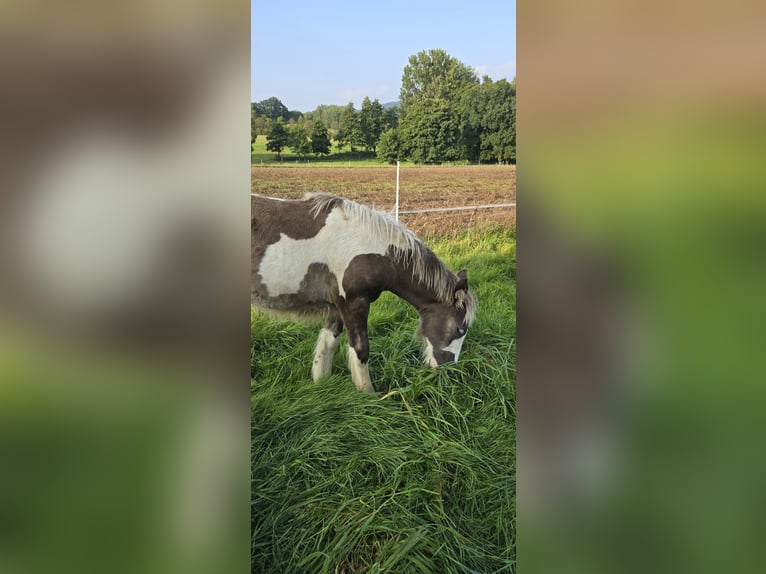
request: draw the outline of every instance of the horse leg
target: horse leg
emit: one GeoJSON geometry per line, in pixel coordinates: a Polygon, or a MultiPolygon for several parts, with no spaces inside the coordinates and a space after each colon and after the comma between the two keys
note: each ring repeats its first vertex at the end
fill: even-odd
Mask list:
{"type": "Polygon", "coordinates": [[[338,317],[331,317],[326,320],[324,326],[320,331],[318,339],[316,344],[312,369],[312,377],[314,381],[329,377],[331,373],[333,357],[338,346],[340,337],[343,327],[343,321],[338,317]]]}
{"type": "Polygon", "coordinates": [[[353,382],[358,390],[372,393],[376,391],[372,385],[369,373],[369,368],[367,360],[368,354],[368,344],[364,344],[364,350],[358,351],[353,346],[349,345],[348,350],[348,358],[349,368],[351,372],[353,382]]]}
{"type": "Polygon", "coordinates": [[[367,319],[369,311],[369,303],[366,299],[361,298],[353,300],[343,307],[343,317],[347,330],[349,344],[348,351],[348,362],[354,384],[359,391],[374,392],[369,373],[368,361],[369,357],[369,344],[367,330],[367,319]]]}

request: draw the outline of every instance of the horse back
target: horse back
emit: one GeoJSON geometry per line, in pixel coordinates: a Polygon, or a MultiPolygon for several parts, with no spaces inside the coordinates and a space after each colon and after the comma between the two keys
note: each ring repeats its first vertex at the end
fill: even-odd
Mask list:
{"type": "Polygon", "coordinates": [[[281,257],[280,264],[283,268],[280,273],[292,279],[300,287],[289,292],[278,291],[274,293],[274,286],[264,282],[264,273],[261,268],[267,249],[284,238],[295,240],[311,239],[319,233],[324,225],[326,213],[315,216],[312,212],[313,205],[310,200],[283,200],[255,195],[251,195],[251,303],[262,308],[277,311],[284,311],[304,315],[325,316],[334,310],[333,300],[337,293],[337,281],[323,264],[312,264],[303,269],[291,267],[292,257],[281,257]],[[295,274],[299,274],[299,280],[294,280],[295,274]]]}

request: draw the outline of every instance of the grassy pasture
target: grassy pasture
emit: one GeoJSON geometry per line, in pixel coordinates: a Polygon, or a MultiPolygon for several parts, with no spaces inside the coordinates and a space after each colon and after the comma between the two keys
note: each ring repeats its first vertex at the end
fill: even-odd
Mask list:
{"type": "Polygon", "coordinates": [[[285,148],[280,155],[282,159],[277,159],[275,152],[266,150],[266,136],[259,135],[251,147],[251,165],[266,165],[274,167],[305,167],[351,165],[355,167],[374,166],[385,165],[371,153],[358,150],[352,153],[349,146],[340,149],[333,143],[330,154],[325,156],[317,156],[313,154],[302,158],[292,152],[291,148],[285,148]]]}
{"type": "Polygon", "coordinates": [[[311,383],[310,364],[319,324],[283,322],[253,312],[251,321],[252,427],[252,572],[324,572],[509,572],[515,569],[515,235],[513,228],[496,226],[470,229],[459,235],[429,242],[430,246],[452,269],[469,268],[469,281],[479,298],[478,314],[464,345],[459,364],[432,369],[423,366],[419,346],[414,337],[418,314],[404,302],[387,292],[372,307],[369,326],[371,347],[370,370],[377,393],[373,396],[355,391],[346,363],[345,338],[334,362],[333,375],[327,381],[311,383]]]}

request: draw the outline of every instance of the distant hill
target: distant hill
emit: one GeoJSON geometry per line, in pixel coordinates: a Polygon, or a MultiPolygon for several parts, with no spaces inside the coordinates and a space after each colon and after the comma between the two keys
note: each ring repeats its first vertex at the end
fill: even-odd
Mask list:
{"type": "Polygon", "coordinates": [[[383,103],[382,105],[384,109],[388,109],[394,107],[400,107],[400,101],[395,101],[391,102],[383,103]]]}

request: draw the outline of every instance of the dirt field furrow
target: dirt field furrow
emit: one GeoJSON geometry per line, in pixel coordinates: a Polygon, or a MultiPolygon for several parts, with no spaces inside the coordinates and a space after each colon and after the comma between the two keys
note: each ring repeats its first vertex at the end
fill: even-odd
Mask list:
{"type": "MultiPolygon", "coordinates": [[[[493,166],[403,166],[400,172],[400,210],[404,210],[510,203],[516,202],[516,166],[493,166]]],[[[308,167],[302,168],[268,167],[252,166],[251,171],[251,192],[281,198],[298,198],[308,191],[319,191],[339,195],[387,211],[393,211],[395,201],[396,167],[308,167]]],[[[421,236],[448,236],[470,227],[495,224],[515,227],[516,208],[498,208],[435,213],[401,214],[401,221],[421,236]]]]}

